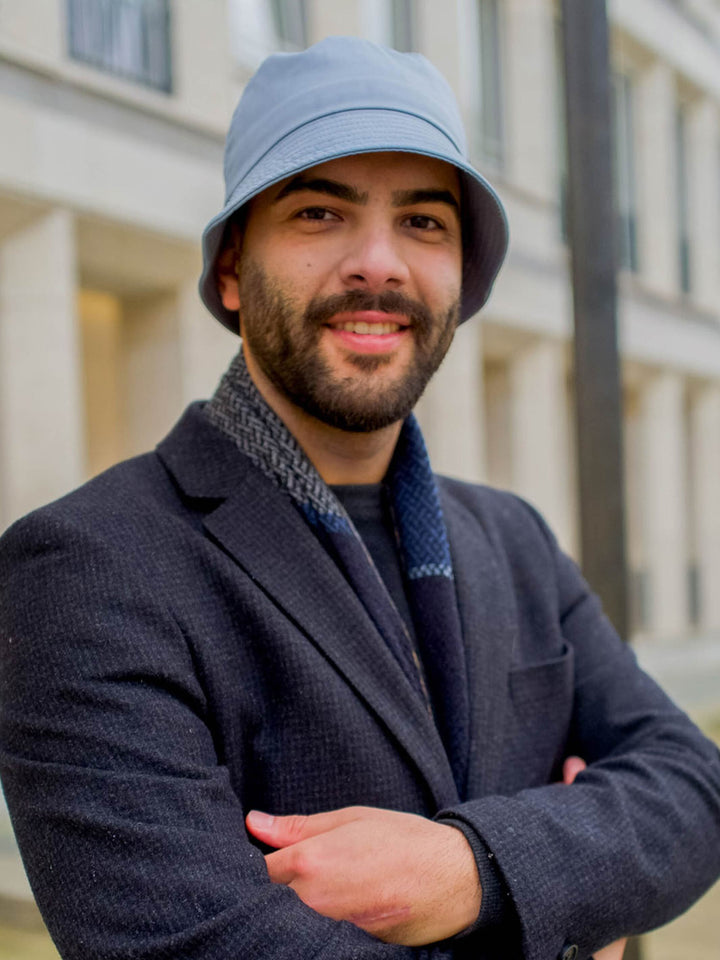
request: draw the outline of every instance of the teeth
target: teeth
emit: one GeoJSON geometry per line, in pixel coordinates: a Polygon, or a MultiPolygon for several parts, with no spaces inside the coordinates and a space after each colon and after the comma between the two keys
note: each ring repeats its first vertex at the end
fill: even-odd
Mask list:
{"type": "Polygon", "coordinates": [[[370,334],[381,335],[395,333],[400,329],[400,325],[396,323],[379,323],[351,322],[346,322],[336,327],[341,330],[358,334],[370,334]]]}

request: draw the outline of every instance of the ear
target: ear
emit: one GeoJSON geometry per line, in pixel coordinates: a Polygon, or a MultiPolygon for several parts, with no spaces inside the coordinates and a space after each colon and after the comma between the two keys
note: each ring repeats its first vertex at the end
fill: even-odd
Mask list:
{"type": "Polygon", "coordinates": [[[218,288],[223,306],[229,311],[237,313],[240,307],[239,298],[239,289],[236,268],[238,257],[238,251],[235,245],[227,245],[217,260],[216,269],[216,277],[218,288]]]}

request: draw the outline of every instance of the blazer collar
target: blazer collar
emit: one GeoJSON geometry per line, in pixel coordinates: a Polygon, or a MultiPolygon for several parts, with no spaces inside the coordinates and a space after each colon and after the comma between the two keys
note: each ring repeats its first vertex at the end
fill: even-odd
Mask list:
{"type": "Polygon", "coordinates": [[[167,437],[158,444],[157,453],[185,496],[193,499],[224,500],[237,489],[239,475],[243,470],[247,461],[232,440],[212,424],[203,414],[204,402],[197,402],[190,405],[167,437]]]}
{"type": "Polygon", "coordinates": [[[440,809],[458,799],[448,759],[432,718],[400,668],[355,593],[290,500],[242,454],[233,441],[206,420],[200,404],[193,404],[156,451],[186,498],[210,501],[203,521],[208,534],[236,561],[334,665],[359,697],[376,714],[414,762],[440,809]]]}

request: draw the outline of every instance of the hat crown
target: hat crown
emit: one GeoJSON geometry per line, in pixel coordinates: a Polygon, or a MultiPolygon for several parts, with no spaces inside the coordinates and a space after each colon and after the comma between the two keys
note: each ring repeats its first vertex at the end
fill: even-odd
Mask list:
{"type": "Polygon", "coordinates": [[[266,59],[248,83],[233,116],[226,141],[225,158],[226,202],[257,163],[289,134],[306,124],[325,116],[357,110],[393,110],[423,119],[441,131],[460,155],[467,156],[464,129],[452,89],[439,71],[423,55],[401,53],[355,37],[330,37],[301,52],[273,54],[266,59]]]}

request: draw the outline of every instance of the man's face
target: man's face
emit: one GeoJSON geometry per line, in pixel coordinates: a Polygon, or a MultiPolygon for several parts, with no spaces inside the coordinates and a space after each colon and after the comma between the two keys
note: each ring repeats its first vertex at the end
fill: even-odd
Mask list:
{"type": "Polygon", "coordinates": [[[414,406],[451,343],[458,317],[462,263],[459,184],[456,169],[444,162],[412,154],[386,153],[357,155],[320,164],[263,192],[250,205],[243,233],[236,282],[226,276],[221,282],[224,306],[240,310],[241,332],[250,365],[256,365],[277,391],[311,416],[340,429],[361,432],[381,429],[404,418],[414,406]]]}

